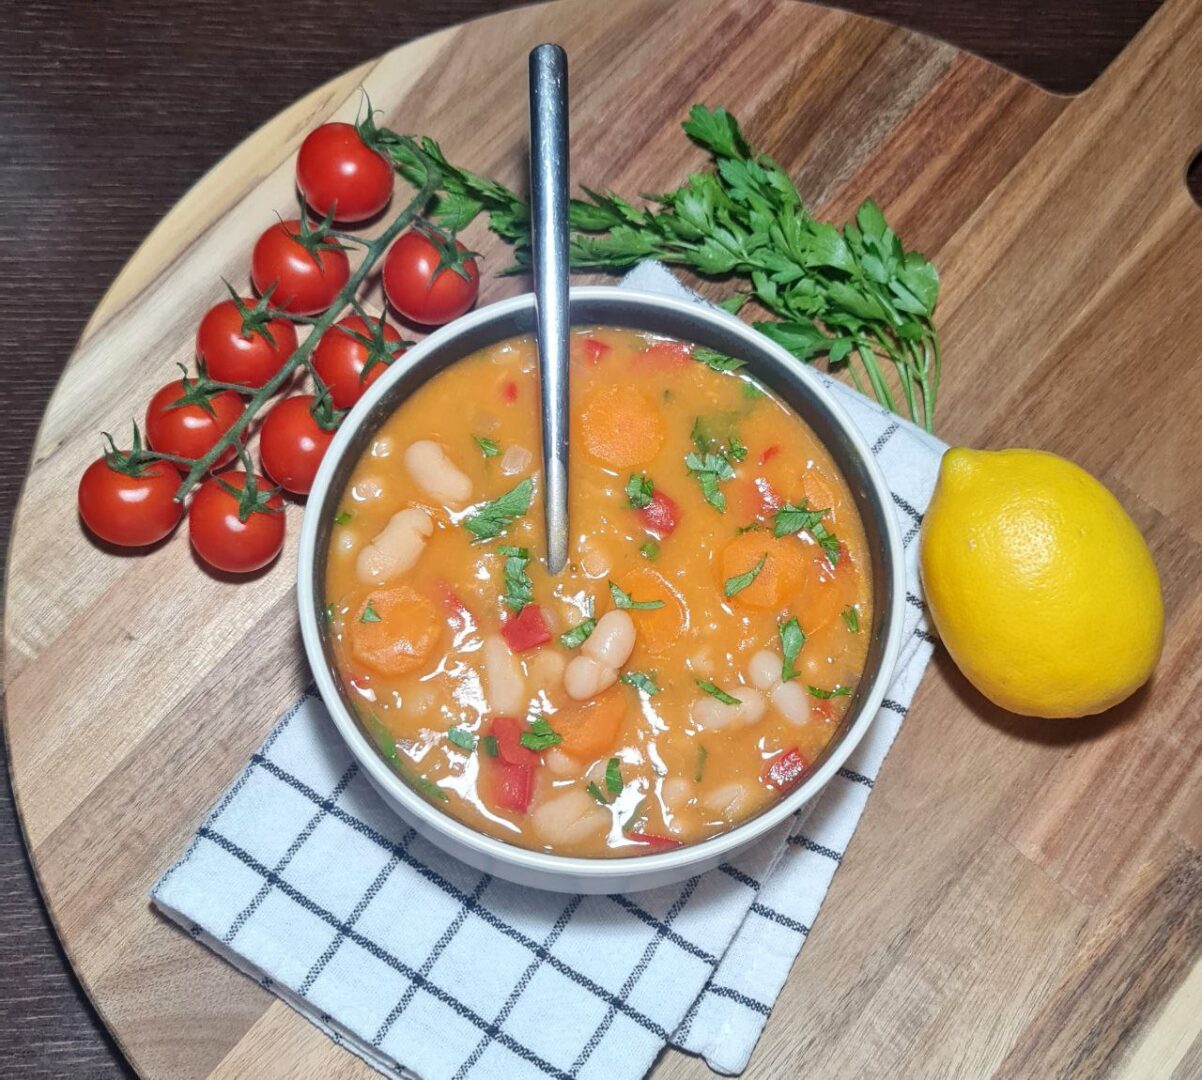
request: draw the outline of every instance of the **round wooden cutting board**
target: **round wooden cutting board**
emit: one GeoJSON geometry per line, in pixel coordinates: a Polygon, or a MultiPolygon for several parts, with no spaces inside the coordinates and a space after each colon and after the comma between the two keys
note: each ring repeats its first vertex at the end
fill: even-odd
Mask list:
{"type": "MultiPolygon", "coordinates": [[[[862,18],[783,0],[572,0],[508,12],[408,44],[320,89],[265,127],[202,179],[138,251],[96,312],[46,412],[18,515],[8,568],[5,679],[13,780],[35,869],[73,967],[124,1051],[146,1077],[367,1076],[369,1070],[274,998],[150,912],[146,892],[307,679],[293,611],[294,546],[301,509],[289,509],[290,541],[278,565],[244,584],[209,577],[192,558],[184,529],[149,555],[123,558],[91,543],[75,519],[75,484],[106,430],[122,433],[178,362],[190,362],[196,321],[222,294],[221,277],[243,284],[254,237],[294,204],[293,155],[304,134],[324,119],[355,117],[362,85],[392,128],[436,136],[451,159],[524,189],[527,50],[542,40],[562,41],[572,57],[574,179],[624,192],[667,190],[704,161],[678,129],[691,103],[725,104],[794,176],[813,210],[842,221],[866,195],[879,200],[898,233],[937,263],[945,285],[938,317],[946,365],[937,430],[953,443],[1041,446],[1073,457],[1114,489],[1147,533],[1163,574],[1169,624],[1165,656],[1154,685],[1101,721],[1040,725],[991,710],[941,656],[926,679],[815,927],[754,1056],[749,1075],[1023,1075],[1202,1072],[1202,782],[1202,468],[1202,216],[1184,188],[1184,170],[1202,140],[1202,5],[1170,0],[1094,88],[1076,99],[1057,98],[950,46],[862,18]]],[[[499,269],[507,253],[477,224],[465,238],[499,269]]],[[[706,1075],[702,1062],[669,1053],[657,1076],[706,1075]]],[[[526,288],[526,282],[486,275],[483,302],[526,288]]]]}

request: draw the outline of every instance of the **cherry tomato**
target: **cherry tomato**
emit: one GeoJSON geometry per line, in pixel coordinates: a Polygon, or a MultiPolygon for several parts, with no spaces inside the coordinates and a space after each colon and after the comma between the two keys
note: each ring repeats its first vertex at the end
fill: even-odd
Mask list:
{"type": "Polygon", "coordinates": [[[348,280],[350,273],[349,261],[344,250],[315,246],[312,251],[302,241],[306,233],[300,221],[293,219],[273,225],[259,237],[252,254],[252,282],[260,295],[264,295],[275,286],[268,301],[271,306],[301,315],[313,315],[327,309],[348,280]]]}
{"type": "Polygon", "coordinates": [[[351,315],[341,320],[323,334],[312,354],[314,369],[324,385],[328,388],[334,406],[339,409],[350,409],[370,385],[384,373],[390,360],[379,357],[365,374],[364,369],[373,350],[351,334],[358,334],[365,338],[381,337],[393,359],[404,350],[393,347],[402,345],[402,338],[398,331],[387,323],[371,325],[357,315],[351,315]]]}
{"type": "Polygon", "coordinates": [[[205,314],[198,328],[196,346],[197,357],[214,381],[234,383],[253,389],[261,388],[282,368],[297,346],[297,335],[293,324],[285,318],[258,316],[259,307],[253,299],[230,299],[218,303],[205,314]]]}
{"type": "MultiPolygon", "coordinates": [[[[193,459],[203,457],[243,414],[243,402],[236,392],[225,390],[203,396],[208,408],[196,402],[175,406],[174,402],[185,396],[195,384],[177,380],[161,388],[153,397],[148,407],[145,422],[146,439],[151,448],[162,453],[193,459]]],[[[231,445],[214,463],[213,470],[226,464],[235,456],[236,450],[231,445]]]]}
{"type": "Polygon", "coordinates": [[[442,325],[464,314],[476,301],[479,289],[479,273],[475,260],[465,256],[466,248],[457,241],[453,241],[458,270],[444,265],[439,245],[444,242],[415,229],[403,234],[387,252],[383,270],[383,286],[389,302],[405,318],[424,325],[442,325]]]}
{"type": "Polygon", "coordinates": [[[287,491],[306,495],[311,489],[317,470],[334,434],[320,425],[311,411],[315,398],[311,395],[294,395],[281,400],[268,412],[260,431],[260,452],[264,469],[273,480],[287,491]]]}
{"type": "Polygon", "coordinates": [[[114,469],[103,456],[94,462],[83,472],[78,489],[78,511],[87,527],[100,539],[124,547],[140,547],[155,543],[171,533],[182,516],[184,506],[173,499],[181,480],[180,473],[171,463],[159,461],[145,464],[133,474],[114,469]]]}
{"type": "Polygon", "coordinates": [[[254,482],[259,494],[257,507],[250,510],[245,521],[240,518],[241,497],[246,487],[247,473],[236,471],[207,479],[195,493],[189,511],[189,531],[191,542],[199,557],[216,569],[233,573],[248,573],[259,569],[271,562],[282,550],[285,528],[282,501],[278,493],[268,493],[265,480],[256,476],[254,482]]]}
{"type": "Polygon", "coordinates": [[[333,122],[319,126],[306,137],[299,151],[297,161],[297,183],[305,202],[319,217],[334,216],[338,221],[352,223],[370,219],[387,205],[393,190],[393,170],[391,164],[379,153],[366,145],[354,125],[342,122],[333,122]]]}

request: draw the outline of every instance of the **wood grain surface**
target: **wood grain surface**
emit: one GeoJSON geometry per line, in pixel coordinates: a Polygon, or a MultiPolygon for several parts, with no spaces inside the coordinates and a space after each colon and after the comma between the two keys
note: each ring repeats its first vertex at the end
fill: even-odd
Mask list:
{"type": "MultiPolygon", "coordinates": [[[[1148,530],[1166,580],[1171,643],[1157,684],[1106,724],[1047,730],[990,712],[944,662],[928,680],[817,928],[753,1062],[752,1072],[945,1073],[1191,1075],[1202,1069],[1197,1026],[1201,807],[1195,731],[1200,626],[1198,482],[1181,465],[1198,457],[1196,382],[1182,381],[1202,319],[1198,217],[1181,180],[1202,135],[1196,78],[1202,43],[1195,5],[1172,3],[1093,91],[1073,103],[1054,99],[933,43],[813,10],[749,3],[715,8],[728,56],[716,57],[689,35],[699,5],[677,5],[677,19],[620,5],[571,22],[582,52],[619,31],[638,53],[656,33],[674,58],[644,85],[631,131],[598,130],[577,166],[625,188],[670,184],[686,164],[672,125],[694,96],[725,101],[746,118],[756,139],[793,169],[811,200],[838,215],[869,191],[883,200],[902,233],[936,257],[948,283],[941,318],[949,361],[943,435],[976,444],[1037,443],[1073,456],[1112,484],[1148,530]],[[614,169],[627,138],[642,150],[614,169]],[[812,98],[829,101],[818,122],[812,98]]],[[[142,290],[162,272],[234,272],[257,226],[252,203],[266,192],[282,207],[280,174],[265,175],[311,123],[342,103],[358,74],[282,119],[193,193],[111,295],[85,348],[90,368],[62,387],[46,420],[14,552],[9,604],[10,737],[31,844],[69,947],[110,1021],[148,1075],[260,1075],[265,1050],[280,1074],[337,1075],[362,1072],[293,1015],[144,912],[144,888],[259,738],[300,677],[283,567],[244,590],[202,579],[179,540],[138,564],[83,547],[54,504],[88,455],[95,426],[132,411],[185,346],[208,287],[142,290]],[[145,597],[170,578],[187,594],[180,602],[209,623],[201,636],[178,631],[145,597]],[[271,673],[246,720],[246,667],[271,673]],[[160,673],[127,670],[131,657],[155,661],[179,652],[160,673]],[[222,221],[177,261],[181,243],[218,216],[222,221]]],[[[453,91],[498,62],[494,41],[475,47],[469,30],[454,56],[420,45],[406,57],[406,70],[424,72],[405,110],[478,165],[517,179],[520,114],[456,100],[453,91]]],[[[506,21],[516,50],[538,27],[526,11],[506,21]]],[[[663,1074],[705,1073],[691,1059],[667,1058],[663,1074]]],[[[86,1072],[103,1059],[72,1060],[70,1042],[58,1064],[86,1072]]],[[[603,77],[585,63],[576,80],[603,77]]]]}

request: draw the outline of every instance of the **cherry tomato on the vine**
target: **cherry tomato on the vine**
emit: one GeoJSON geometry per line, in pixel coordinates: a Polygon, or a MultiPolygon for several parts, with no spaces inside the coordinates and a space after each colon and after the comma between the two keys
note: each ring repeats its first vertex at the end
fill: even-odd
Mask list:
{"type": "Polygon", "coordinates": [[[231,298],[217,304],[206,313],[197,330],[196,355],[214,381],[240,384],[252,390],[264,386],[285,364],[297,346],[297,335],[293,324],[286,318],[268,315],[262,302],[241,298],[231,298]]]}
{"type": "Polygon", "coordinates": [[[270,306],[301,315],[316,314],[328,308],[350,277],[349,257],[334,241],[321,238],[324,231],[320,226],[312,230],[297,218],[272,225],[257,240],[252,255],[252,282],[261,296],[273,288],[268,301],[270,306]]]}
{"type": "Polygon", "coordinates": [[[402,234],[389,250],[385,258],[382,278],[385,293],[392,306],[406,318],[423,325],[442,325],[464,314],[476,301],[479,289],[479,272],[475,260],[463,245],[457,241],[415,229],[402,234]]]}
{"type": "Polygon", "coordinates": [[[172,464],[161,461],[149,462],[127,472],[114,467],[106,455],[94,461],[84,472],[78,488],[78,508],[84,523],[99,539],[124,547],[142,547],[160,541],[175,528],[183,513],[183,505],[173,500],[182,476],[172,464]]]}
{"type": "MultiPolygon", "coordinates": [[[[196,382],[188,380],[177,380],[161,388],[150,401],[145,420],[146,439],[151,448],[162,453],[192,459],[202,458],[235,423],[245,410],[238,394],[230,390],[222,390],[209,393],[198,390],[196,382]],[[188,403],[175,405],[183,397],[188,403]]],[[[234,458],[236,450],[231,445],[212,466],[215,470],[234,458]]]]}
{"type": "Polygon", "coordinates": [[[305,202],[320,218],[331,214],[339,222],[354,223],[371,218],[387,205],[393,191],[393,167],[382,155],[365,144],[356,127],[350,123],[334,122],[319,126],[306,137],[299,151],[297,161],[297,183],[305,202]]]}
{"type": "Polygon", "coordinates": [[[312,354],[313,369],[329,391],[334,407],[347,410],[354,405],[372,383],[384,373],[389,363],[404,351],[400,332],[384,321],[369,323],[356,314],[341,320],[323,334],[312,354]],[[375,341],[375,348],[370,348],[360,338],[375,341]],[[373,361],[365,373],[370,357],[373,361]],[[389,353],[387,360],[381,353],[389,353]]]}
{"type": "Polygon", "coordinates": [[[312,395],[294,395],[281,400],[268,412],[260,431],[260,452],[264,469],[273,480],[287,491],[297,494],[308,494],[319,466],[335,432],[323,427],[314,416],[313,409],[316,398],[312,395]]]}
{"type": "Polygon", "coordinates": [[[247,473],[235,471],[207,479],[194,494],[189,511],[189,533],[192,545],[200,558],[218,570],[234,573],[249,573],[266,566],[279,554],[284,542],[285,526],[282,500],[277,492],[271,491],[261,477],[254,477],[252,497],[246,493],[247,473]]]}

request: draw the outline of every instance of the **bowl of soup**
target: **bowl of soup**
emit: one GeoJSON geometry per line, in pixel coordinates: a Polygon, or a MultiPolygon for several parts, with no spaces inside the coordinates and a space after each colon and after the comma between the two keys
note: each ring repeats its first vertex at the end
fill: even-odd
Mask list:
{"type": "Polygon", "coordinates": [[[553,577],[545,566],[534,302],[526,295],[483,308],[438,331],[399,358],[352,410],[334,439],[312,489],[300,539],[298,595],[304,645],[322,697],[357,762],[387,803],[431,843],[480,869],[532,887],[588,893],[633,891],[682,880],[719,864],[789,817],[821,790],[856,746],[880,705],[899,650],[904,593],[901,542],[886,486],[870,451],[818,377],[742,321],[705,305],[610,287],[571,290],[570,553],[567,569],[553,577]]]}

